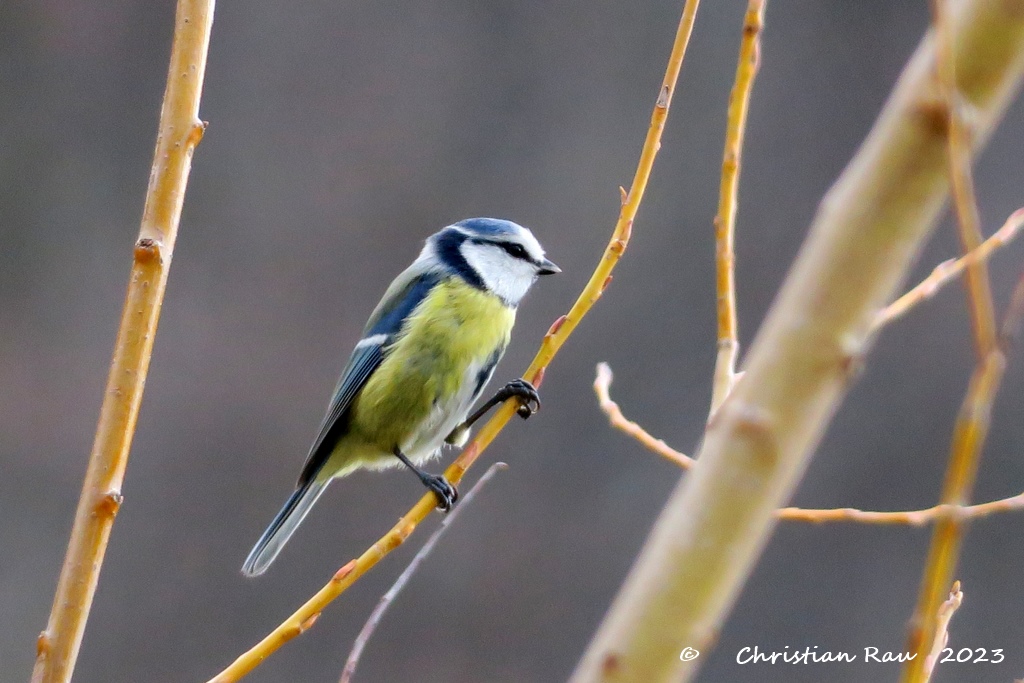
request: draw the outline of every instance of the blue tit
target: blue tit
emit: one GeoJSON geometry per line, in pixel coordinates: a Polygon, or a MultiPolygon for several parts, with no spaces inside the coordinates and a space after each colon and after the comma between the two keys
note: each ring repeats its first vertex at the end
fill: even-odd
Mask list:
{"type": "Polygon", "coordinates": [[[418,258],[392,282],[370,317],[334,391],[319,432],[312,445],[295,490],[246,558],[241,572],[248,576],[263,574],[331,481],[362,468],[376,470],[405,465],[437,496],[439,508],[448,511],[457,498],[457,491],[443,476],[426,473],[418,466],[438,455],[443,444],[464,445],[471,425],[495,405],[515,396],[520,402],[519,415],[527,418],[540,404],[536,390],[526,380],[511,381],[472,415],[466,416],[490,379],[509,342],[518,305],[538,276],[560,272],[528,229],[507,220],[475,218],[452,224],[428,238],[418,258]]]}

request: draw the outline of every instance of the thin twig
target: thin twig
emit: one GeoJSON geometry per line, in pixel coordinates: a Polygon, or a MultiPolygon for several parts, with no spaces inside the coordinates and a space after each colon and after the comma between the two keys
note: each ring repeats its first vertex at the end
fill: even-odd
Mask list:
{"type": "MultiPolygon", "coordinates": [[[[942,500],[945,505],[961,506],[965,504],[976,472],[978,459],[989,430],[992,407],[1007,365],[1005,351],[1018,331],[1024,314],[1024,275],[1018,282],[1009,305],[996,345],[975,369],[958,415],[951,446],[952,453],[942,493],[942,500]]],[[[956,566],[963,534],[963,520],[956,516],[940,518],[934,530],[917,607],[912,621],[907,651],[924,654],[925,648],[935,640],[935,624],[927,615],[935,613],[941,600],[934,600],[934,585],[942,577],[951,574],[956,566]],[[929,613],[923,610],[934,603],[934,607],[929,613]]],[[[902,681],[916,683],[926,680],[923,664],[903,667],[902,681]]]]}
{"type": "Polygon", "coordinates": [[[734,85],[730,95],[721,176],[718,212],[714,220],[716,241],[716,270],[718,351],[714,375],[710,415],[714,414],[733,386],[739,349],[737,317],[736,313],[734,236],[738,201],[738,189],[742,149],[751,92],[758,69],[760,48],[759,42],[764,19],[765,0],[749,0],[745,16],[734,85]]]}
{"type": "Polygon", "coordinates": [[[922,510],[884,512],[859,510],[854,508],[810,509],[791,507],[782,508],[776,511],[777,517],[782,520],[815,523],[846,522],[888,525],[906,525],[918,527],[941,520],[952,519],[963,521],[978,519],[999,513],[1024,510],[1024,492],[1014,496],[985,503],[966,506],[960,506],[941,504],[922,510]]]}
{"type": "MultiPolygon", "coordinates": [[[[620,187],[622,202],[619,216],[609,243],[587,284],[568,313],[555,321],[544,338],[538,351],[523,377],[539,387],[549,364],[581,319],[597,301],[611,280],[611,273],[627,247],[631,235],[633,222],[648,182],[695,17],[698,0],[687,0],[674,42],[665,77],[659,91],[632,185],[628,193],[620,187]]],[[[227,683],[239,680],[287,641],[303,632],[321,611],[385,556],[405,540],[436,506],[436,496],[428,492],[395,526],[361,555],[341,568],[327,584],[259,643],[236,659],[232,664],[212,679],[210,683],[227,683]]],[[[445,472],[446,478],[454,484],[458,483],[466,471],[515,414],[517,405],[514,399],[502,405],[445,472]]]]}
{"type": "Polygon", "coordinates": [[[617,403],[610,398],[610,387],[613,377],[611,369],[607,363],[602,362],[597,365],[596,376],[593,387],[598,399],[601,410],[608,416],[611,426],[631,436],[648,449],[680,467],[687,469],[693,465],[694,461],[684,454],[672,448],[664,441],[653,436],[637,423],[626,418],[617,403]]]}
{"type": "Polygon", "coordinates": [[[161,113],[155,153],[123,311],[87,471],[48,624],[37,640],[37,656],[32,678],[33,683],[65,683],[71,679],[114,520],[122,501],[121,488],[143,393],[193,155],[206,127],[197,117],[214,10],[214,0],[178,0],[168,78],[161,113]]]}
{"type": "MultiPolygon", "coordinates": [[[[962,506],[940,504],[926,509],[903,511],[866,511],[854,508],[835,508],[815,509],[788,507],[778,509],[775,514],[780,520],[813,523],[828,523],[843,522],[888,525],[905,525],[919,527],[941,519],[954,518],[964,521],[986,517],[998,513],[1024,510],[1024,492],[1014,496],[981,504],[962,506]]],[[[610,397],[610,385],[614,375],[607,363],[598,363],[594,387],[601,409],[608,415],[611,425],[634,438],[648,449],[686,470],[696,462],[674,449],[662,440],[652,435],[641,426],[625,417],[620,408],[610,397]]],[[[1024,315],[1024,304],[1013,308],[1024,315]]],[[[1020,325],[1018,320],[1011,328],[1015,329],[1020,325]]]]}
{"type": "Polygon", "coordinates": [[[1019,233],[1024,223],[1024,207],[1013,212],[1006,220],[999,230],[994,233],[979,246],[958,259],[951,259],[938,264],[929,276],[896,300],[880,311],[872,323],[876,330],[902,316],[919,303],[932,297],[944,286],[962,273],[970,264],[988,259],[993,253],[1010,243],[1019,233]]]}
{"type": "Polygon", "coordinates": [[[925,683],[930,680],[940,656],[949,639],[948,627],[953,616],[962,604],[963,598],[960,581],[956,580],[953,584],[947,599],[940,605],[935,616],[935,633],[931,649],[924,663],[923,670],[925,683]]]}
{"type": "MultiPolygon", "coordinates": [[[[1006,365],[1005,353],[998,347],[995,316],[987,265],[983,260],[975,260],[967,264],[964,282],[967,292],[977,355],[976,368],[954,430],[952,447],[940,500],[943,504],[964,505],[969,503],[989,427],[991,407],[1006,365]]],[[[948,171],[962,249],[966,255],[983,243],[972,173],[971,135],[965,125],[964,110],[969,101],[960,91],[956,71],[956,44],[947,0],[932,0],[933,31],[937,55],[935,64],[936,78],[942,99],[939,110],[946,114],[948,141],[948,171]]],[[[959,519],[947,518],[936,523],[925,565],[917,604],[911,623],[907,651],[922,655],[905,663],[901,675],[902,683],[920,683],[925,680],[924,668],[925,650],[934,641],[936,624],[930,615],[935,614],[951,581],[958,561],[965,529],[959,519]]]]}
{"type": "Polygon", "coordinates": [[[488,469],[460,500],[460,504],[444,517],[440,525],[431,535],[388,591],[383,595],[355,640],[338,683],[350,683],[364,649],[387,609],[404,587],[420,565],[432,551],[443,534],[473,499],[478,491],[500,470],[508,469],[508,465],[503,462],[495,462],[488,469]]]}
{"type": "MultiPolygon", "coordinates": [[[[955,67],[955,42],[948,15],[950,0],[931,0],[938,56],[936,64],[937,78],[942,100],[940,110],[947,114],[949,176],[959,235],[963,253],[968,254],[982,245],[983,238],[973,179],[971,147],[971,134],[964,116],[970,116],[970,104],[958,88],[955,67]]],[[[978,360],[982,362],[996,343],[996,320],[987,265],[984,260],[968,261],[964,282],[967,291],[978,360]]]]}

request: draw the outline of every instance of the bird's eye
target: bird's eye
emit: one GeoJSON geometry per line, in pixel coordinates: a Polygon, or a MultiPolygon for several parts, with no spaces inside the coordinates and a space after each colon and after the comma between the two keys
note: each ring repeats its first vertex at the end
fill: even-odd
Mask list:
{"type": "Polygon", "coordinates": [[[506,252],[515,258],[526,260],[529,260],[529,256],[523,245],[512,243],[504,243],[502,246],[506,252]]]}

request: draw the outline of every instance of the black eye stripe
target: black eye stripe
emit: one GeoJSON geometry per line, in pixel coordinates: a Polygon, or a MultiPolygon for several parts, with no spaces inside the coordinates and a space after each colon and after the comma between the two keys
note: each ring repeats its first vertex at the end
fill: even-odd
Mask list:
{"type": "Polygon", "coordinates": [[[502,242],[497,244],[512,257],[529,261],[530,257],[522,245],[513,243],[502,242]]]}
{"type": "Polygon", "coordinates": [[[521,244],[502,241],[495,241],[480,239],[471,239],[472,242],[478,244],[487,244],[499,247],[514,258],[524,260],[532,263],[533,261],[529,254],[521,244]]]}
{"type": "Polygon", "coordinates": [[[529,259],[529,255],[527,254],[525,249],[522,248],[522,245],[511,245],[505,241],[502,245],[502,249],[508,252],[510,256],[523,259],[529,259]]]}

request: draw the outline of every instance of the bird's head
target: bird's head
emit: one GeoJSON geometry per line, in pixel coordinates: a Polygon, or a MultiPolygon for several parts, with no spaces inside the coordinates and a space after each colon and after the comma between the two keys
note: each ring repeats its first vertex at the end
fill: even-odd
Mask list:
{"type": "Polygon", "coordinates": [[[421,256],[435,259],[440,267],[454,273],[473,285],[497,295],[510,306],[517,306],[538,276],[560,272],[560,268],[545,257],[543,249],[530,230],[510,221],[491,218],[471,218],[448,226],[429,238],[421,256]]]}

